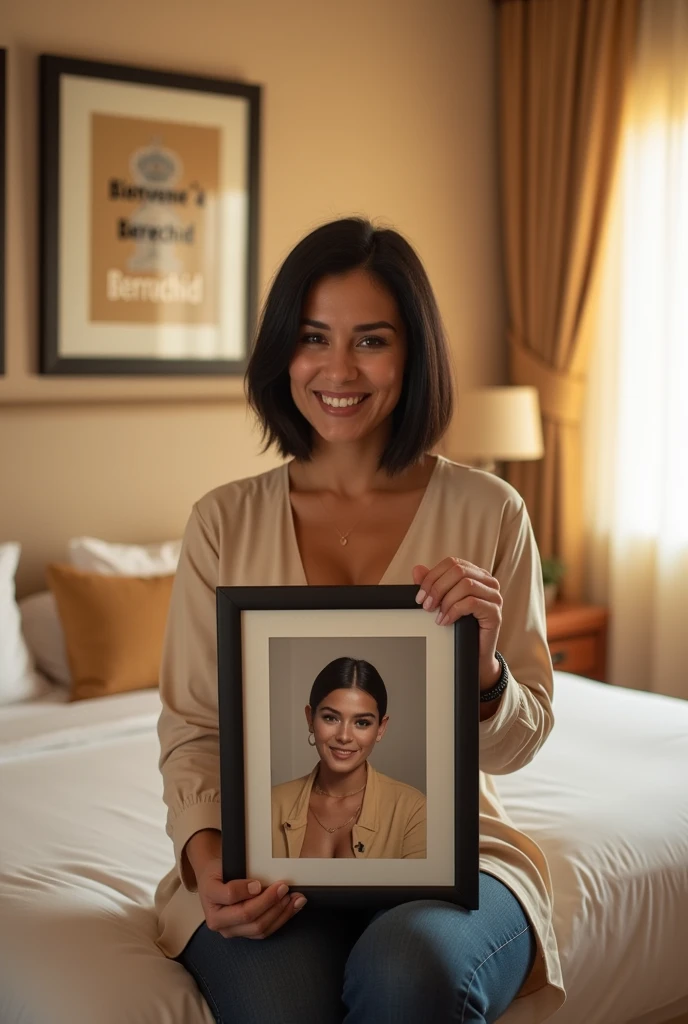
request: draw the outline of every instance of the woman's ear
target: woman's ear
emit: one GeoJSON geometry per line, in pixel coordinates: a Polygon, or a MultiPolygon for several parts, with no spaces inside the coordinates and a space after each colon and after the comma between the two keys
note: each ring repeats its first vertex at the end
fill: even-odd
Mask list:
{"type": "Polygon", "coordinates": [[[379,725],[376,740],[378,743],[382,738],[386,730],[389,719],[389,715],[385,715],[379,725]]]}
{"type": "Polygon", "coordinates": [[[308,725],[309,731],[313,731],[313,720],[312,711],[310,705],[306,705],[305,709],[305,713],[306,719],[308,725]]]}

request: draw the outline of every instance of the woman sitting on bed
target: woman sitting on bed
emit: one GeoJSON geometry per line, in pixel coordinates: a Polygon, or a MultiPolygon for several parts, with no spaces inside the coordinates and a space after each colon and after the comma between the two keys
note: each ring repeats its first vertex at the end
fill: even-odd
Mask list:
{"type": "Polygon", "coordinates": [[[189,969],[219,1021],[237,1024],[335,1024],[346,1014],[347,1024],[493,1023],[518,995],[517,1020],[539,1024],[564,1001],[552,916],[551,887],[545,856],[534,842],[510,824],[490,775],[516,771],[531,760],[552,729],[552,664],[547,643],[540,562],[524,502],[514,489],[498,477],[431,454],[452,419],[451,369],[440,315],[426,272],[412,247],[397,233],[354,218],[323,225],[304,238],[287,257],[270,288],[247,373],[248,395],[269,443],[290,460],[265,473],[218,487],[196,502],[187,525],[171,601],[161,672],[160,762],[176,864],[157,890],[161,949],[189,969]],[[480,747],[480,910],[472,912],[436,901],[409,902],[382,913],[319,912],[282,882],[266,885],[259,879],[222,880],[215,589],[218,585],[380,585],[416,584],[417,600],[442,630],[471,613],[479,623],[480,747]]]}
{"type": "Polygon", "coordinates": [[[272,791],[272,857],[331,858],[424,858],[426,854],[426,797],[415,788],[375,771],[367,760],[375,746],[384,736],[388,724],[386,687],[377,669],[368,661],[342,657],[327,664],[315,678],[305,712],[311,743],[320,759],[308,776],[275,786],[272,791]]]}

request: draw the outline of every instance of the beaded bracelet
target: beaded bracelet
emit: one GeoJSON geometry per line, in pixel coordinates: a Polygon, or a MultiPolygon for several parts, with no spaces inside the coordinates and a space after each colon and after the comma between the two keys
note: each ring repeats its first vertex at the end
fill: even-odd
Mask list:
{"type": "Polygon", "coordinates": [[[495,651],[495,656],[501,666],[502,671],[498,680],[492,688],[480,694],[480,702],[488,702],[494,700],[502,694],[507,687],[509,676],[508,668],[504,658],[498,651],[495,651]]]}

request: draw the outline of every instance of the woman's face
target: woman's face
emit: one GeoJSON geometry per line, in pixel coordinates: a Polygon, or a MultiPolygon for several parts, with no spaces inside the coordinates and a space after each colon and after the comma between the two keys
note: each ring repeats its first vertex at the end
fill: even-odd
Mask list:
{"type": "Polygon", "coordinates": [[[328,442],[355,442],[380,432],[388,434],[391,414],[401,394],[406,356],[406,335],[395,300],[385,287],[360,269],[341,275],[325,277],[312,287],[305,300],[297,345],[289,367],[292,396],[297,407],[321,438],[328,442]]]}
{"type": "Polygon", "coordinates": [[[377,704],[371,695],[360,689],[354,687],[331,691],[312,713],[310,706],[306,706],[306,715],[309,726],[314,735],[316,748],[321,760],[334,772],[346,775],[365,762],[375,745],[383,737],[388,721],[387,715],[380,722],[377,704]]]}

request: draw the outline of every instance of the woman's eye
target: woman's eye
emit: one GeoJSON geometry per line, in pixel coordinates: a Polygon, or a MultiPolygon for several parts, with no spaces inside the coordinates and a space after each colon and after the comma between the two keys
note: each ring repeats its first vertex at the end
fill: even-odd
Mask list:
{"type": "Polygon", "coordinates": [[[323,720],[324,721],[328,723],[332,722],[336,720],[334,716],[326,714],[322,716],[323,720]]]}
{"type": "Polygon", "coordinates": [[[359,720],[356,725],[360,728],[366,728],[372,724],[369,720],[365,719],[363,720],[359,720]]]}
{"type": "MultiPolygon", "coordinates": [[[[386,347],[388,343],[383,337],[372,336],[363,338],[357,343],[358,347],[371,348],[377,348],[386,347]]],[[[327,340],[322,334],[308,334],[301,337],[301,343],[307,345],[322,345],[327,344],[327,340]]]]}

